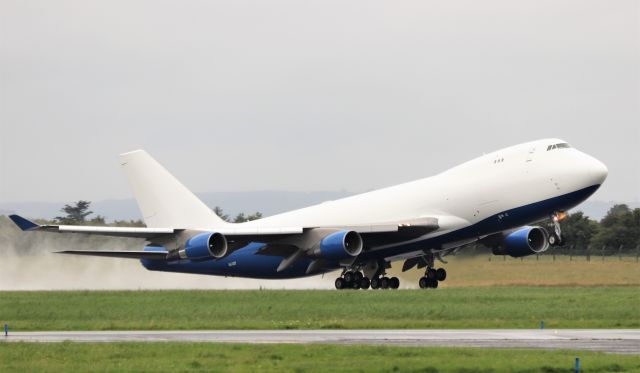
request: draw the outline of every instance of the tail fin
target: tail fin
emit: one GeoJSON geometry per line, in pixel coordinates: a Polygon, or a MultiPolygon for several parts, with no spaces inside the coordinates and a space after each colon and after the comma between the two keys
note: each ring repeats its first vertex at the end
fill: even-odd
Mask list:
{"type": "Polygon", "coordinates": [[[122,154],[119,158],[122,166],[147,227],[182,228],[213,228],[229,224],[221,219],[207,206],[174,177],[159,163],[143,150],[138,150],[122,154]]]}

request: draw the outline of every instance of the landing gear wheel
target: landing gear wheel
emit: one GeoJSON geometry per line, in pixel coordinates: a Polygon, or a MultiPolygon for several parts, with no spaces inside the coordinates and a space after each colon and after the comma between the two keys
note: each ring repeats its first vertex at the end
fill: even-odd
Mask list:
{"type": "Polygon", "coordinates": [[[554,234],[556,233],[553,233],[549,235],[548,241],[551,246],[556,246],[558,243],[558,237],[554,234]]]}
{"type": "Polygon", "coordinates": [[[354,275],[354,280],[359,283],[361,282],[364,277],[364,275],[360,272],[355,272],[354,275]]]}
{"type": "Polygon", "coordinates": [[[360,283],[354,280],[351,284],[350,283],[352,289],[356,289],[356,290],[360,288],[360,283]]]}
{"type": "Polygon", "coordinates": [[[443,268],[438,268],[436,271],[436,279],[439,281],[444,281],[446,278],[447,274],[445,269],[443,268]]]}
{"type": "Polygon", "coordinates": [[[355,276],[353,272],[349,271],[348,270],[345,274],[344,272],[344,276],[343,276],[346,282],[349,283],[353,282],[355,276]]]}
{"type": "Polygon", "coordinates": [[[342,278],[340,277],[335,280],[335,285],[336,289],[340,290],[345,288],[346,286],[346,281],[342,278]]]}
{"type": "Polygon", "coordinates": [[[380,287],[383,289],[388,289],[389,287],[389,278],[387,277],[382,277],[380,281],[380,287]]]}
{"type": "Polygon", "coordinates": [[[434,280],[431,280],[430,287],[434,289],[438,288],[438,281],[436,279],[432,279],[434,280]]]}
{"type": "Polygon", "coordinates": [[[429,287],[429,280],[426,278],[428,277],[421,277],[418,282],[419,286],[421,289],[425,289],[429,287]]]}
{"type": "Polygon", "coordinates": [[[426,273],[426,277],[431,280],[434,279],[436,279],[436,270],[432,268],[429,268],[426,273]]]}
{"type": "Polygon", "coordinates": [[[400,284],[400,282],[398,278],[397,277],[393,277],[389,279],[389,287],[392,289],[398,289],[400,284]]]}
{"type": "Polygon", "coordinates": [[[378,289],[380,288],[381,282],[379,277],[375,277],[371,279],[370,284],[372,289],[378,289]]]}
{"type": "Polygon", "coordinates": [[[363,277],[360,282],[360,288],[363,289],[369,289],[371,283],[369,279],[367,277],[363,277]]]}

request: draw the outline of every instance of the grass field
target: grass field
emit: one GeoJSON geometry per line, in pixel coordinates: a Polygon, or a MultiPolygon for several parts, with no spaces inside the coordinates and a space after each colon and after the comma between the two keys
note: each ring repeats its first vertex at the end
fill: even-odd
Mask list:
{"type": "Polygon", "coordinates": [[[543,319],[547,328],[640,328],[640,287],[483,287],[428,290],[332,291],[269,290],[255,291],[193,291],[43,292],[0,292],[0,323],[8,322],[12,330],[136,330],[203,329],[294,329],[379,328],[536,328],[543,319]]]}
{"type": "MultiPolygon", "coordinates": [[[[521,259],[496,256],[458,257],[452,256],[446,257],[448,264],[436,262],[436,266],[446,268],[448,275],[447,280],[440,285],[444,287],[478,287],[501,286],[640,286],[640,264],[635,257],[623,257],[621,261],[615,256],[602,258],[598,256],[592,256],[589,262],[584,256],[578,257],[560,256],[553,257],[550,253],[538,257],[532,256],[521,259]]],[[[400,271],[402,263],[396,262],[391,271],[394,275],[398,276],[407,284],[416,285],[419,278],[424,274],[424,270],[418,270],[414,269],[404,273],[400,271]]]]}
{"type": "Polygon", "coordinates": [[[81,372],[160,372],[202,371],[267,372],[346,371],[367,372],[418,372],[435,373],[440,372],[473,373],[510,372],[533,373],[573,372],[575,357],[580,357],[582,372],[640,372],[640,356],[612,355],[592,352],[455,348],[411,348],[376,346],[314,345],[257,345],[137,343],[87,344],[83,343],[39,344],[0,343],[0,370],[23,372],[27,371],[48,372],[58,371],[81,372]]]}

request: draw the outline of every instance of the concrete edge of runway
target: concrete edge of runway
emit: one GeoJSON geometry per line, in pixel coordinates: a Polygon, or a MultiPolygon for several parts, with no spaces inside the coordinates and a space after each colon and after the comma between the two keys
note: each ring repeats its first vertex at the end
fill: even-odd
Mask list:
{"type": "Polygon", "coordinates": [[[552,349],[587,350],[623,354],[640,354],[640,329],[559,329],[555,330],[525,329],[421,330],[410,329],[406,330],[231,330],[159,331],[84,331],[10,332],[8,336],[0,338],[0,342],[63,342],[67,341],[85,343],[138,342],[197,342],[220,343],[285,343],[310,344],[314,343],[360,345],[371,345],[418,346],[505,348],[552,349]]]}

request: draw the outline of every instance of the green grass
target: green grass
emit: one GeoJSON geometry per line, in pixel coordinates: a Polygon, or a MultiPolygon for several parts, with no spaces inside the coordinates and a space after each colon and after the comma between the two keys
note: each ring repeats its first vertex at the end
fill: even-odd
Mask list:
{"type": "Polygon", "coordinates": [[[172,372],[195,371],[276,372],[340,371],[381,372],[451,372],[470,373],[511,372],[532,373],[573,372],[575,357],[580,357],[582,372],[640,372],[640,357],[576,351],[513,350],[461,348],[412,348],[377,346],[316,345],[254,345],[170,343],[121,343],[99,344],[71,343],[42,344],[30,343],[0,343],[0,370],[22,372],[57,372],[61,371],[78,372],[172,372]]]}
{"type": "Polygon", "coordinates": [[[117,291],[41,292],[0,292],[0,323],[8,322],[13,331],[72,330],[132,330],[217,329],[317,329],[354,328],[536,328],[543,319],[547,328],[640,328],[640,287],[494,287],[490,288],[454,288],[433,290],[367,291],[117,291]]]}

